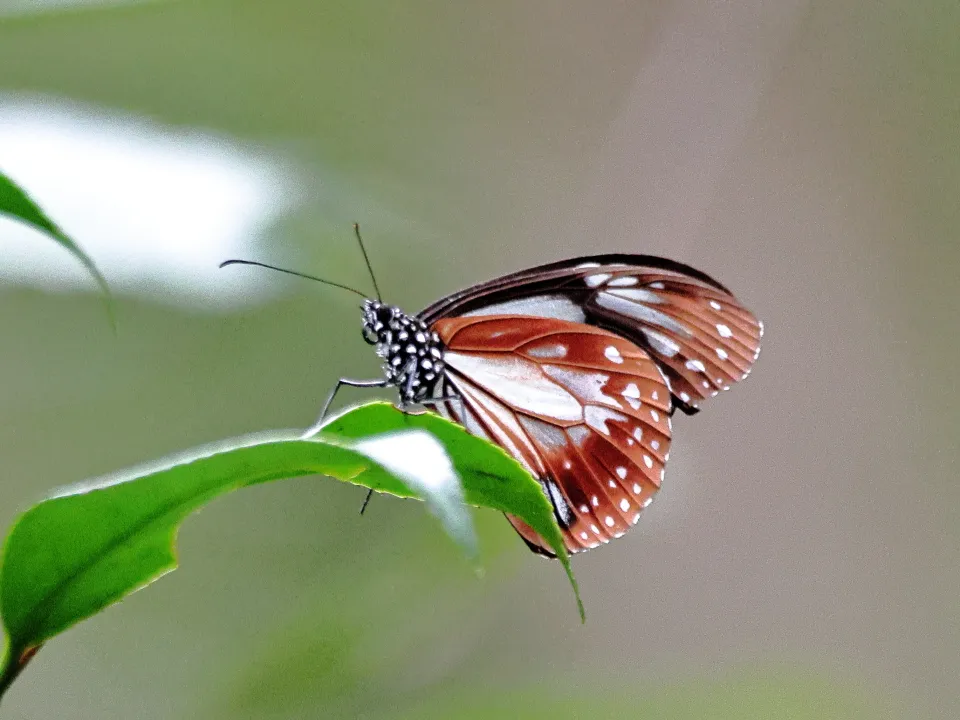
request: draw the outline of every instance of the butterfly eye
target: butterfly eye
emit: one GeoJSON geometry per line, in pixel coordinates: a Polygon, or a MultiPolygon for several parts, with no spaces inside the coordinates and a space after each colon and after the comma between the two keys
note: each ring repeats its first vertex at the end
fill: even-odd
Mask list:
{"type": "Polygon", "coordinates": [[[377,314],[377,320],[385,326],[387,326],[394,318],[394,309],[390,306],[385,305],[378,308],[376,312],[377,314]]]}

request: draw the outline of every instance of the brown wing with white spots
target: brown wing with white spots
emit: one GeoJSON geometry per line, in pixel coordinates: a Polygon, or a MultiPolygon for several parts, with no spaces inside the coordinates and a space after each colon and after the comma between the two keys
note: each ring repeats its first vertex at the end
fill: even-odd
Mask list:
{"type": "MultiPolygon", "coordinates": [[[[561,320],[511,315],[441,319],[432,326],[445,344],[447,392],[454,391],[463,400],[444,403],[438,409],[471,431],[502,446],[540,480],[553,505],[569,551],[578,553],[620,536],[636,523],[662,482],[671,437],[670,394],[661,371],[646,352],[624,338],[597,327],[561,320]]],[[[551,555],[543,540],[521,520],[507,516],[523,538],[537,551],[551,555]]]]}
{"type": "Polygon", "coordinates": [[[636,341],[651,353],[669,380],[673,396],[694,409],[702,399],[712,397],[748,376],[759,355],[763,325],[729,293],[721,289],[682,275],[610,268],[608,272],[584,278],[596,288],[585,304],[585,311],[597,320],[636,341]]]}
{"type": "Polygon", "coordinates": [[[418,314],[428,325],[452,316],[482,316],[512,313],[598,325],[615,331],[649,352],[669,380],[675,400],[688,412],[701,401],[747,377],[758,356],[763,326],[722,284],[695,268],[665,258],[643,255],[613,254],[571,259],[532,268],[482,283],[448,296],[418,314]]]}

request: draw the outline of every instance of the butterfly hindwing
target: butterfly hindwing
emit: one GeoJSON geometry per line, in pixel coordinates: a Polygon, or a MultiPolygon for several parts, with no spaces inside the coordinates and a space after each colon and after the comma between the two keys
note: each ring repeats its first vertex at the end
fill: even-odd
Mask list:
{"type": "MultiPolygon", "coordinates": [[[[472,432],[500,444],[539,479],[556,512],[569,551],[578,552],[620,536],[635,524],[662,482],[671,437],[670,394],[661,371],[646,351],[617,334],[594,326],[562,320],[515,315],[445,318],[432,325],[445,345],[446,387],[461,399],[441,405],[441,409],[472,432]]],[[[544,543],[521,520],[510,520],[529,544],[544,550],[544,543]]]]}

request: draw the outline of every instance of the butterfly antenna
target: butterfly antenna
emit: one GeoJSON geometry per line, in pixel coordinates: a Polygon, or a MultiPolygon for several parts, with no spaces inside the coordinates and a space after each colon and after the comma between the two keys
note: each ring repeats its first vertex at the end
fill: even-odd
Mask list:
{"type": "Polygon", "coordinates": [[[354,231],[359,244],[370,276],[378,299],[382,302],[382,297],[366,250],[359,229],[359,224],[355,222],[353,225],[354,231]]]}
{"type": "Polygon", "coordinates": [[[331,286],[346,290],[366,299],[367,294],[348,286],[308,274],[264,263],[256,261],[237,259],[230,259],[221,263],[218,267],[223,268],[230,265],[247,265],[261,267],[287,274],[316,281],[331,286]]]}

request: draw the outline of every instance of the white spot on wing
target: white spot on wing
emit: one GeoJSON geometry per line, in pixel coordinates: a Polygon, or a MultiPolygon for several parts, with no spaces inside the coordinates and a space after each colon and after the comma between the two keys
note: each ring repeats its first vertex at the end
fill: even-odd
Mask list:
{"type": "Polygon", "coordinates": [[[565,345],[558,343],[544,345],[531,348],[526,351],[529,356],[541,359],[557,359],[564,358],[567,354],[568,349],[565,345]]]}
{"type": "Polygon", "coordinates": [[[651,409],[650,414],[654,422],[659,422],[660,417],[658,412],[655,410],[651,409]]]}
{"type": "Polygon", "coordinates": [[[604,284],[611,277],[609,274],[599,273],[598,274],[590,275],[584,278],[584,280],[589,287],[594,288],[604,284]]]}
{"type": "Polygon", "coordinates": [[[626,478],[627,474],[627,472],[626,468],[621,466],[616,468],[616,474],[622,479],[626,478]]]}
{"type": "Polygon", "coordinates": [[[625,415],[603,407],[592,405],[587,405],[583,411],[584,419],[588,427],[609,437],[610,432],[606,424],[609,420],[624,421],[628,419],[625,415]]]}
{"type": "Polygon", "coordinates": [[[633,436],[637,441],[641,441],[642,439],[642,427],[638,426],[634,428],[633,435],[633,436]]]}
{"type": "Polygon", "coordinates": [[[728,358],[728,353],[722,348],[716,348],[716,353],[719,358],[723,360],[727,360],[728,358]]]}
{"type": "Polygon", "coordinates": [[[630,506],[629,502],[625,499],[620,500],[620,506],[621,510],[625,511],[629,511],[630,506]]]}
{"type": "Polygon", "coordinates": [[[599,505],[599,501],[597,496],[593,496],[591,499],[592,504],[595,508],[599,505]]]}
{"type": "Polygon", "coordinates": [[[718,311],[722,310],[722,306],[717,302],[713,300],[710,300],[710,305],[713,309],[718,311]]]}
{"type": "Polygon", "coordinates": [[[629,383],[622,393],[623,397],[632,398],[640,398],[641,396],[639,389],[635,383],[629,383]]]}
{"type": "Polygon", "coordinates": [[[647,498],[642,504],[641,507],[644,508],[648,507],[651,503],[652,501],[652,497],[649,497],[651,498],[647,498]]]}
{"type": "Polygon", "coordinates": [[[635,483],[632,488],[634,493],[636,494],[640,494],[642,490],[642,487],[637,483],[635,483]]]}
{"type": "Polygon", "coordinates": [[[649,456],[645,454],[643,457],[644,462],[648,469],[653,467],[653,462],[651,458],[649,456]]]}
{"type": "Polygon", "coordinates": [[[613,527],[615,524],[613,517],[608,515],[605,519],[605,524],[609,527],[613,527]]]}
{"type": "Polygon", "coordinates": [[[610,281],[608,285],[612,287],[628,287],[638,284],[638,278],[631,276],[621,276],[610,281]]]}
{"type": "Polygon", "coordinates": [[[604,350],[604,355],[611,361],[618,364],[623,364],[623,359],[618,349],[614,346],[609,346],[604,350]]]}
{"type": "Polygon", "coordinates": [[[705,367],[701,360],[688,360],[685,365],[687,369],[701,372],[705,372],[705,367]]]}
{"type": "Polygon", "coordinates": [[[733,333],[726,325],[722,324],[717,324],[716,326],[717,330],[721,337],[726,338],[731,337],[733,333]]]}

